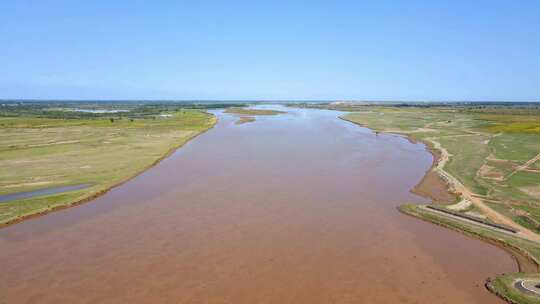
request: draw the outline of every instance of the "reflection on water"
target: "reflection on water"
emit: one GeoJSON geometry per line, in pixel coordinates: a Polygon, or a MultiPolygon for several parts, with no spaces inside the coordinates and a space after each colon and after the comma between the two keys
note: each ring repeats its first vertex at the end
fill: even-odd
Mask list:
{"type": "Polygon", "coordinates": [[[90,186],[90,184],[79,184],[77,185],[73,185],[53,187],[46,188],[33,191],[21,192],[3,195],[0,195],[0,203],[5,202],[22,199],[26,199],[34,197],[61,193],[71,191],[78,190],[86,188],[90,186]]]}
{"type": "Polygon", "coordinates": [[[271,105],[259,107],[287,110],[287,115],[261,116],[252,124],[235,125],[236,117],[215,110],[220,120],[214,128],[190,142],[157,166],[92,202],[34,219],[0,230],[0,294],[6,303],[380,303],[497,303],[498,299],[482,288],[486,277],[517,270],[512,260],[503,250],[401,214],[395,208],[402,202],[426,202],[409,192],[431,165],[431,156],[422,144],[412,144],[402,137],[375,134],[369,130],[338,119],[339,112],[320,110],[294,109],[271,105]]]}

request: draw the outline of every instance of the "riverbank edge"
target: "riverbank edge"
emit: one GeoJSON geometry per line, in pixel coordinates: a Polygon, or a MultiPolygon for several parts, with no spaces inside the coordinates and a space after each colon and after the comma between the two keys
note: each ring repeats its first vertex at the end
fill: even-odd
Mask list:
{"type": "Polygon", "coordinates": [[[104,185],[94,191],[92,191],[64,204],[47,208],[34,210],[30,213],[4,220],[0,224],[0,229],[19,223],[23,221],[42,216],[54,212],[80,205],[95,199],[105,194],[114,188],[120,186],[145,172],[155,166],[181,148],[186,144],[195,138],[205,133],[213,128],[217,124],[218,120],[217,116],[208,112],[204,112],[211,116],[211,121],[207,128],[193,134],[181,142],[173,146],[162,155],[146,166],[137,172],[111,184],[104,185]]]}
{"type": "MultiPolygon", "coordinates": [[[[540,303],[540,299],[525,296],[514,288],[512,284],[505,282],[508,277],[519,274],[531,275],[540,281],[540,261],[535,258],[530,252],[523,248],[512,245],[503,240],[476,233],[474,230],[468,230],[466,225],[453,225],[447,222],[440,220],[436,220],[423,216],[421,212],[412,212],[410,208],[418,209],[419,204],[402,204],[397,209],[402,213],[416,218],[457,232],[469,237],[475,238],[497,247],[510,254],[518,266],[518,272],[510,274],[506,274],[500,275],[494,278],[486,278],[485,287],[491,292],[508,303],[515,304],[519,304],[540,303]],[[532,266],[536,268],[535,272],[529,273],[522,273],[521,269],[528,268],[532,266]],[[529,262],[529,267],[523,264],[529,262]]],[[[412,135],[404,132],[399,132],[393,131],[389,132],[373,129],[366,125],[348,119],[342,115],[337,118],[371,130],[377,133],[395,134],[404,137],[412,143],[420,142],[425,145],[426,149],[433,157],[433,161],[431,167],[427,170],[421,181],[410,190],[413,193],[429,199],[434,200],[431,196],[419,191],[423,186],[428,174],[433,173],[437,174],[434,170],[439,159],[439,155],[432,143],[416,138],[412,135]]],[[[448,188],[449,193],[452,190],[448,188]]],[[[446,187],[450,186],[446,183],[446,187]]]]}
{"type": "MultiPolygon", "coordinates": [[[[426,146],[426,151],[432,155],[433,159],[431,166],[427,169],[422,178],[410,191],[410,192],[425,198],[430,199],[432,202],[439,203],[445,200],[430,193],[426,190],[430,187],[426,183],[428,178],[431,174],[439,176],[437,172],[436,173],[434,169],[439,161],[440,157],[441,157],[439,151],[434,148],[433,143],[426,141],[420,140],[416,138],[410,134],[392,131],[393,132],[387,132],[380,130],[373,129],[366,125],[350,120],[343,116],[337,117],[342,120],[359,126],[365,128],[367,128],[377,133],[383,133],[397,135],[407,140],[413,144],[420,142],[426,146]]],[[[451,191],[447,183],[441,180],[441,184],[445,187],[449,195],[452,196],[452,200],[457,202],[458,198],[458,195],[451,191]]]]}
{"type": "Polygon", "coordinates": [[[510,254],[518,266],[518,272],[500,275],[493,278],[486,278],[485,287],[491,292],[507,302],[514,304],[525,304],[540,303],[540,298],[526,296],[521,292],[516,290],[513,285],[514,280],[511,278],[517,276],[522,277],[527,276],[532,278],[539,279],[540,277],[537,272],[540,267],[540,262],[526,249],[522,247],[513,245],[503,239],[479,232],[480,231],[490,231],[482,228],[473,229],[471,225],[463,223],[457,221],[441,215],[432,214],[428,217],[426,211],[421,210],[419,204],[402,204],[397,209],[402,213],[433,224],[458,232],[466,236],[477,239],[497,247],[510,254]],[[534,272],[530,272],[532,267],[534,272]]]}

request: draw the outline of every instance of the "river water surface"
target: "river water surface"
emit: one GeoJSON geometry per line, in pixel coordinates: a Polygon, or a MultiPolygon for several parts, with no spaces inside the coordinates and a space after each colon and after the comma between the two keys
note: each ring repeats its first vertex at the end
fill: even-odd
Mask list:
{"type": "Polygon", "coordinates": [[[433,160],[423,145],[412,143],[398,136],[380,135],[337,118],[339,112],[319,110],[287,109],[288,114],[257,118],[257,122],[237,125],[234,116],[217,112],[220,121],[213,129],[193,140],[155,167],[91,202],[0,229],[0,303],[337,303],[501,303],[498,299],[485,290],[483,283],[488,276],[518,270],[512,258],[500,249],[401,214],[395,208],[402,202],[427,202],[408,191],[419,181],[433,160]]]}

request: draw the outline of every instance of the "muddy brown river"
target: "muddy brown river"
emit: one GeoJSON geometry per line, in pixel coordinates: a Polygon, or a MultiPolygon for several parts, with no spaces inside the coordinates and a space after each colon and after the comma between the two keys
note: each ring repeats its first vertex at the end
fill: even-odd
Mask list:
{"type": "Polygon", "coordinates": [[[423,145],[412,143],[398,136],[375,134],[369,130],[338,119],[339,112],[319,110],[287,109],[288,114],[269,117],[258,117],[256,122],[236,125],[234,116],[217,112],[220,120],[213,129],[193,140],[158,165],[125,184],[90,202],[0,229],[0,303],[355,303],[502,303],[482,286],[486,278],[500,273],[517,271],[517,266],[509,255],[498,248],[399,213],[395,207],[404,202],[426,202],[426,200],[409,192],[430,166],[432,158],[423,145]]]}

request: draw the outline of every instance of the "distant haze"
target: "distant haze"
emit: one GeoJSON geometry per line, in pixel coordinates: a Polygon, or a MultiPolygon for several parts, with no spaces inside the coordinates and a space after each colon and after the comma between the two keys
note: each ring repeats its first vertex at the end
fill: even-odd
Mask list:
{"type": "Polygon", "coordinates": [[[330,100],[523,101],[540,101],[540,1],[473,1],[264,1],[161,1],[157,3],[138,1],[1,1],[0,10],[0,99],[103,99],[246,100],[330,100]]]}

